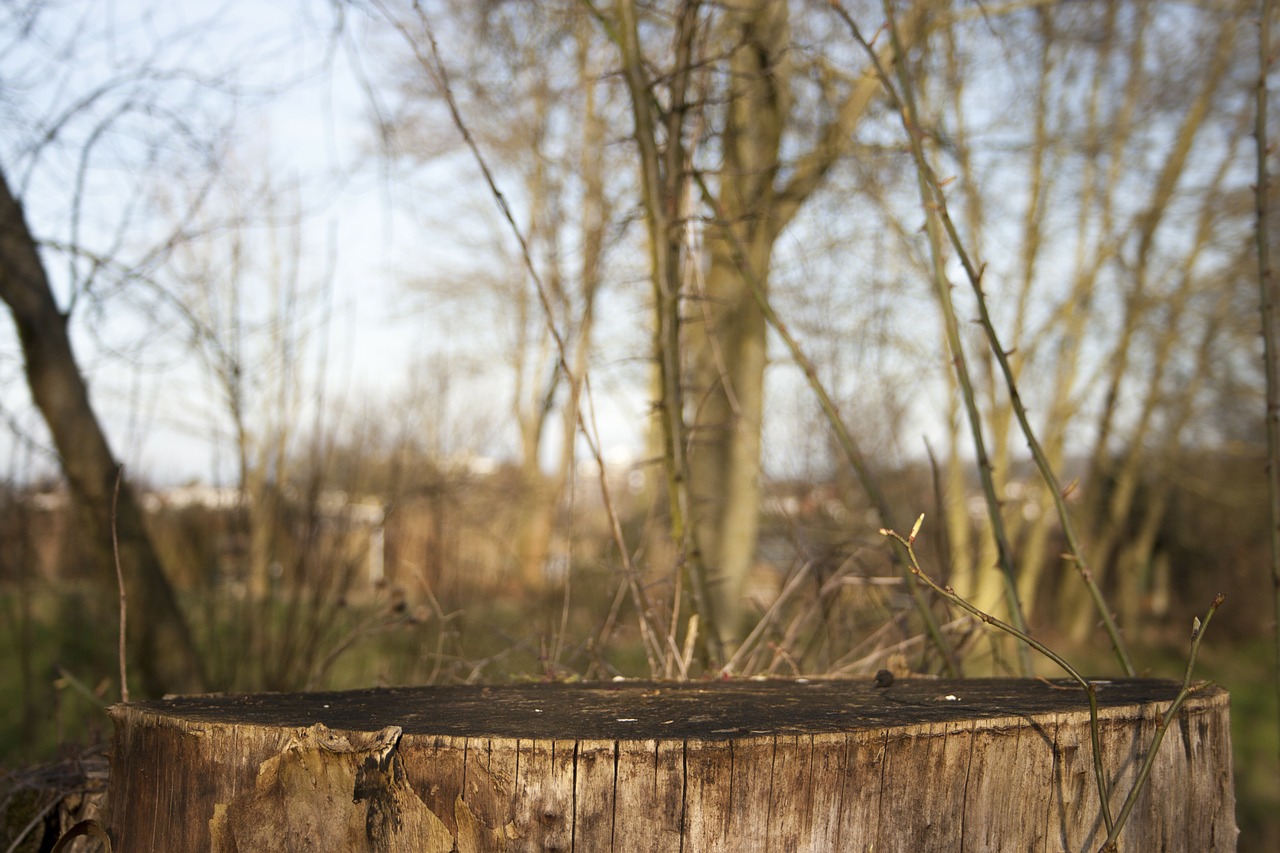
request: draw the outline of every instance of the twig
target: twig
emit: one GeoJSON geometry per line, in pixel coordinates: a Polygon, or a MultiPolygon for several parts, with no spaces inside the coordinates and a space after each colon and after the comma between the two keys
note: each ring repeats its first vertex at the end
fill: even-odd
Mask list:
{"type": "MultiPolygon", "coordinates": [[[[876,53],[854,28],[856,38],[874,63],[883,85],[899,114],[916,166],[917,180],[930,250],[932,279],[943,316],[948,345],[971,433],[999,565],[1004,576],[1007,607],[1013,625],[1025,633],[1027,627],[1018,591],[1012,552],[983,432],[982,418],[978,408],[946,272],[942,240],[938,230],[939,221],[930,196],[938,196],[936,179],[925,155],[913,87],[906,68],[907,60],[890,2],[884,2],[888,31],[895,55],[894,69],[900,86],[900,94],[894,90],[876,53]]],[[[1031,675],[1030,659],[1026,646],[1018,646],[1020,667],[1023,675],[1031,675]]]]}
{"type": "Polygon", "coordinates": [[[26,838],[61,804],[61,800],[55,798],[43,805],[31,818],[28,822],[16,835],[12,843],[6,848],[5,853],[16,853],[26,838]]]}
{"type": "Polygon", "coordinates": [[[59,680],[53,683],[57,688],[68,687],[99,708],[107,708],[108,702],[73,673],[60,663],[55,663],[54,667],[59,676],[59,680]]]}
{"type": "MultiPolygon", "coordinates": [[[[693,176],[704,199],[724,234],[735,263],[751,290],[767,324],[777,332],[817,398],[824,415],[846,459],[884,526],[892,527],[892,513],[888,502],[871,472],[869,463],[846,424],[837,406],[820,379],[816,368],[788,327],[774,309],[762,281],[750,262],[740,239],[725,219],[719,203],[708,187],[701,172],[694,171],[693,176]]],[[[942,658],[949,674],[958,676],[960,669],[950,644],[940,629],[936,618],[900,559],[899,565],[909,592],[927,632],[942,658]]]]}
{"type": "Polygon", "coordinates": [[[680,308],[683,286],[678,267],[682,238],[675,239],[673,214],[680,214],[689,163],[683,140],[693,43],[697,28],[697,3],[685,4],[678,15],[674,73],[668,84],[669,104],[659,104],[645,68],[634,1],[618,2],[618,27],[610,26],[590,0],[584,2],[619,51],[624,79],[630,96],[641,179],[641,195],[649,239],[649,258],[655,308],[653,343],[660,388],[656,409],[666,478],[667,510],[672,541],[681,549],[681,564],[689,582],[689,590],[702,622],[705,651],[711,664],[719,664],[725,657],[724,643],[716,617],[706,564],[699,544],[698,525],[693,524],[688,445],[692,438],[684,421],[685,404],[680,362],[682,344],[680,308]],[[657,118],[665,117],[666,148],[660,150],[657,118]]]}
{"type": "Polygon", "coordinates": [[[1025,632],[983,611],[956,593],[952,587],[940,585],[921,569],[913,545],[925,518],[922,513],[917,519],[909,536],[905,537],[890,529],[881,529],[881,534],[898,542],[908,554],[910,572],[947,600],[978,618],[985,623],[1009,634],[1056,664],[1085,690],[1090,708],[1090,723],[1095,779],[1099,793],[1103,819],[1109,835],[1116,825],[1111,815],[1106,775],[1103,767],[1096,690],[1095,686],[1067,661],[1047,646],[1025,632]]]}
{"type": "Polygon", "coordinates": [[[1165,734],[1177,713],[1191,695],[1206,686],[1208,682],[1192,686],[1191,681],[1201,641],[1211,619],[1223,602],[1225,596],[1218,594],[1213,600],[1203,620],[1195,619],[1193,623],[1191,648],[1180,691],[1163,715],[1132,787],[1101,849],[1102,853],[1114,853],[1117,849],[1118,836],[1135,804],[1139,793],[1148,779],[1156,754],[1165,734]]]}
{"type": "MultiPolygon", "coordinates": [[[[1070,556],[1098,611],[1115,653],[1126,674],[1133,677],[1136,673],[1130,653],[1097,584],[1075,532],[1065,501],[1064,492],[1031,426],[1021,399],[1006,352],[999,339],[989,315],[981,281],[983,272],[972,261],[949,214],[944,194],[919,142],[919,131],[909,87],[904,84],[902,97],[854,21],[836,0],[832,0],[832,6],[843,19],[854,37],[876,65],[887,95],[899,112],[910,141],[922,187],[926,190],[926,212],[936,213],[962,265],[976,297],[982,326],[1006,384],[1014,412],[1040,474],[1045,481],[1053,498],[1070,556]]],[[[995,500],[994,491],[988,490],[988,504],[995,500]]],[[[985,484],[989,471],[980,464],[985,484]]],[[[891,35],[896,39],[896,28],[890,26],[891,35]]],[[[999,523],[993,506],[993,523],[999,523]]],[[[1016,599],[1016,586],[1012,594],[1016,599]]]]}
{"type": "Polygon", "coordinates": [[[738,647],[733,656],[720,668],[723,674],[733,674],[740,663],[760,640],[764,633],[777,619],[778,612],[808,577],[812,566],[812,560],[803,564],[777,596],[767,611],[763,614],[749,634],[738,647]]]}
{"type": "Polygon", "coordinates": [[[117,470],[111,508],[111,529],[114,563],[118,587],[119,603],[118,659],[121,701],[126,704],[130,701],[127,677],[126,642],[127,612],[127,598],[119,549],[117,522],[118,501],[122,484],[124,466],[120,465],[117,470]]]}
{"type": "Polygon", "coordinates": [[[1112,818],[1105,770],[1102,761],[1102,750],[1095,684],[1085,678],[1062,657],[1037,640],[981,610],[956,594],[952,588],[939,585],[921,570],[913,545],[924,518],[921,514],[908,537],[903,537],[893,530],[882,530],[881,534],[900,542],[909,553],[911,569],[922,581],[948,600],[977,617],[984,622],[1010,634],[1055,663],[1085,689],[1090,707],[1090,724],[1095,776],[1107,837],[1099,853],[1115,853],[1117,839],[1149,777],[1158,749],[1169,726],[1189,696],[1203,688],[1204,684],[1192,686],[1191,681],[1201,641],[1212,618],[1225,598],[1221,593],[1214,598],[1203,620],[1195,619],[1192,632],[1192,643],[1180,691],[1163,715],[1136,777],[1117,816],[1112,818]]]}
{"type": "MultiPolygon", "coordinates": [[[[927,640],[925,635],[919,634],[908,637],[892,645],[877,648],[862,657],[846,662],[846,660],[881,638],[882,633],[887,633],[886,629],[893,628],[897,617],[895,617],[851,650],[830,668],[829,674],[834,677],[847,677],[853,674],[864,674],[872,672],[876,665],[890,656],[896,654],[904,653],[927,640]]],[[[949,634],[971,631],[976,624],[970,616],[961,616],[940,626],[943,631],[949,634]]],[[[962,645],[965,637],[961,637],[962,645]]]]}
{"type": "Polygon", "coordinates": [[[51,853],[61,853],[65,850],[69,850],[73,840],[82,837],[97,839],[101,842],[106,853],[112,853],[112,846],[110,837],[98,822],[93,820],[83,820],[71,827],[57,842],[52,848],[51,853]]]}
{"type": "MultiPolygon", "coordinates": [[[[420,2],[416,0],[412,5],[424,30],[429,52],[424,53],[420,43],[402,24],[397,23],[389,9],[381,1],[374,4],[383,16],[406,41],[416,60],[433,77],[448,107],[453,122],[481,172],[494,200],[521,249],[521,258],[533,284],[546,321],[546,328],[554,344],[559,369],[572,385],[582,384],[588,409],[593,407],[593,395],[588,376],[577,376],[569,363],[565,341],[555,322],[555,313],[548,290],[533,261],[528,241],[518,224],[486,160],[462,115],[456,99],[430,22],[420,2]]],[[[643,588],[637,582],[607,482],[607,471],[594,425],[594,415],[588,419],[580,406],[576,415],[589,450],[598,467],[603,501],[618,548],[629,590],[635,604],[650,670],[656,672],[663,652],[658,630],[650,622],[651,608],[643,588]]]]}

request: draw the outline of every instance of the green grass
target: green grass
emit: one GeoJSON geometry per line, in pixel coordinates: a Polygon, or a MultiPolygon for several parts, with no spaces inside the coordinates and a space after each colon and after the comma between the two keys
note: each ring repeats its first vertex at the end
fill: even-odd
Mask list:
{"type": "MultiPolygon", "coordinates": [[[[214,679],[211,690],[349,689],[372,686],[540,678],[576,678],[591,669],[601,678],[617,671],[634,676],[648,672],[625,607],[608,650],[591,651],[584,639],[595,636],[611,600],[610,577],[589,574],[574,592],[567,624],[561,636],[562,593],[536,594],[496,594],[491,590],[462,590],[437,613],[418,600],[401,609],[390,607],[386,596],[334,608],[314,624],[292,614],[288,600],[246,610],[233,605],[212,607],[196,596],[186,602],[193,629],[214,679]],[[257,631],[251,636],[238,629],[251,620],[257,631]]],[[[119,700],[116,599],[91,586],[61,585],[24,591],[14,587],[0,588],[0,697],[0,766],[12,767],[53,758],[70,745],[83,744],[111,732],[105,706],[119,700]]]]}
{"type": "Polygon", "coordinates": [[[0,614],[4,615],[0,633],[0,696],[8,697],[0,705],[0,765],[11,766],[52,758],[69,745],[88,743],[109,731],[110,723],[103,709],[119,695],[115,678],[115,623],[108,621],[92,590],[71,586],[58,595],[21,596],[11,590],[0,592],[0,614]]]}

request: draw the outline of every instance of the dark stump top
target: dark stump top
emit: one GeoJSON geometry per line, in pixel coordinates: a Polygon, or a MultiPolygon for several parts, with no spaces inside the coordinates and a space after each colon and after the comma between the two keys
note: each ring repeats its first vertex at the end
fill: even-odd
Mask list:
{"type": "MultiPolygon", "coordinates": [[[[1086,693],[1070,680],[908,678],[879,688],[871,680],[744,680],[685,682],[536,683],[484,686],[447,686],[388,688],[335,692],[196,695],[133,703],[127,709],[195,722],[291,727],[322,723],[332,729],[370,731],[397,724],[405,734],[561,740],[723,739],[849,731],[962,720],[1088,711],[1086,693]]],[[[1171,701],[1180,684],[1163,680],[1126,679],[1096,682],[1099,706],[1105,708],[1171,701]]],[[[1226,698],[1222,688],[1209,685],[1194,695],[1192,703],[1226,698]]]]}

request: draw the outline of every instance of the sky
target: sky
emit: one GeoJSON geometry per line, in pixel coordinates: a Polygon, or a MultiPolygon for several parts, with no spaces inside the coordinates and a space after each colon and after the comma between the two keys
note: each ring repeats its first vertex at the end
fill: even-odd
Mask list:
{"type": "MultiPolygon", "coordinates": [[[[203,206],[211,215],[233,208],[250,217],[269,218],[250,188],[268,180],[278,196],[277,222],[301,211],[296,227],[245,229],[238,309],[244,328],[239,353],[252,374],[247,390],[254,423],[264,433],[285,420],[297,439],[314,423],[371,418],[386,432],[416,429],[435,450],[511,458],[515,443],[509,415],[513,371],[502,363],[505,314],[500,301],[434,297],[408,285],[414,280],[454,280],[456,289],[474,289],[477,268],[513,269],[514,241],[468,153],[460,146],[426,164],[390,163],[380,155],[371,115],[395,101],[383,75],[400,45],[348,5],[337,40],[333,4],[311,0],[275,3],[229,0],[209,10],[205,3],[146,0],[100,0],[53,6],[29,37],[0,55],[0,81],[25,80],[1,106],[0,167],[26,176],[27,211],[40,237],[70,244],[77,239],[106,252],[119,245],[120,221],[131,209],[178,208],[203,185],[204,173],[192,164],[202,130],[215,133],[220,177],[203,206]],[[161,70],[197,68],[214,86],[164,78],[132,93],[159,106],[130,121],[112,119],[105,142],[98,140],[82,216],[70,215],[80,150],[126,96],[111,92],[68,124],[60,146],[33,148],[70,103],[143,60],[161,70]],[[291,295],[295,321],[282,351],[274,313],[291,295]],[[280,268],[296,274],[294,291],[272,289],[280,268]],[[284,401],[274,387],[283,377],[302,392],[284,401]]],[[[132,284],[116,292],[97,285],[98,299],[78,299],[71,329],[111,444],[136,477],[160,485],[235,480],[227,396],[209,367],[210,347],[192,346],[192,331],[162,298],[132,284]]],[[[647,320],[641,260],[627,259],[625,245],[609,264],[616,285],[600,308],[591,378],[603,456],[621,465],[641,458],[648,405],[643,354],[647,320]]],[[[814,474],[831,456],[812,396],[774,340],[764,464],[781,475],[814,474]]],[[[233,235],[219,232],[149,272],[192,304],[226,315],[229,297],[214,286],[174,283],[177,269],[224,282],[239,256],[233,235]]],[[[13,330],[0,325],[0,405],[18,434],[43,440],[43,429],[26,396],[13,330]]],[[[832,293],[850,273],[805,250],[804,217],[780,242],[778,283],[830,281],[832,293]]],[[[889,372],[879,363],[862,375],[827,373],[832,389],[848,396],[863,429],[873,432],[891,419],[867,403],[880,400],[889,372]]],[[[898,391],[915,433],[873,437],[878,451],[899,444],[919,456],[925,433],[940,431],[937,401],[915,380],[898,391]]],[[[27,452],[11,431],[0,431],[0,455],[8,440],[9,478],[44,476],[56,462],[48,452],[27,452]]],[[[91,269],[47,250],[50,273],[65,305],[91,269]]],[[[122,243],[125,257],[139,257],[158,226],[139,214],[122,243]]],[[[499,171],[500,189],[520,212],[518,188],[499,171]]],[[[559,457],[558,431],[551,429],[543,462],[559,457]]],[[[456,143],[457,131],[444,116],[435,131],[456,143]]],[[[14,45],[13,20],[0,24],[0,35],[14,45]]]]}
{"type": "MultiPolygon", "coordinates": [[[[477,438],[470,450],[500,456],[510,454],[510,435],[467,427],[503,415],[511,382],[502,369],[473,366],[475,350],[496,348],[499,333],[481,307],[435,305],[406,282],[475,264],[451,230],[471,217],[478,231],[495,227],[474,211],[486,204],[472,163],[456,155],[408,173],[377,153],[367,82],[376,84],[388,45],[370,38],[361,15],[348,11],[341,40],[333,41],[333,6],[311,2],[268,4],[236,0],[207,11],[207,4],[116,0],[51,7],[25,40],[14,39],[12,16],[2,27],[12,49],[0,56],[0,78],[12,85],[0,138],[0,162],[12,182],[21,174],[28,217],[40,238],[66,243],[76,240],[138,258],[155,228],[141,212],[126,230],[119,223],[168,193],[171,207],[197,191],[203,176],[197,168],[170,181],[164,156],[192,157],[168,137],[178,125],[219,131],[228,183],[249,184],[269,180],[280,194],[283,219],[302,211],[294,230],[249,229],[241,244],[254,254],[238,306],[246,325],[241,354],[261,372],[262,424],[280,413],[269,387],[284,369],[306,389],[297,403],[295,432],[316,421],[315,405],[380,418],[414,386],[446,387],[433,373],[449,365],[448,400],[431,399],[463,443],[477,438]],[[101,82],[123,74],[142,57],[161,70],[196,68],[219,83],[202,92],[168,81],[146,90],[152,113],[171,108],[178,118],[112,116],[128,95],[101,92],[101,82]],[[294,339],[288,356],[281,355],[271,327],[272,308],[288,297],[268,284],[273,262],[296,274],[294,339]],[[65,116],[64,109],[95,91],[102,106],[65,116]],[[82,149],[94,151],[82,192],[74,193],[82,149]],[[58,143],[37,149],[43,132],[64,122],[58,143]],[[76,57],[72,68],[58,54],[76,57]]],[[[113,447],[137,476],[159,484],[232,478],[225,397],[191,346],[191,333],[161,299],[131,286],[116,293],[96,283],[97,302],[79,292],[92,270],[47,249],[45,263],[64,307],[74,299],[73,340],[113,447]]],[[[14,332],[6,319],[0,327],[0,404],[16,431],[48,447],[26,392],[14,332]]],[[[597,401],[611,459],[630,458],[638,444],[636,401],[607,391],[597,401]]],[[[31,452],[7,430],[9,477],[42,476],[53,461],[46,452],[31,452]]],[[[213,274],[231,264],[233,241],[215,236],[193,254],[213,274]]],[[[206,207],[214,213],[236,195],[217,186],[206,207]]],[[[148,271],[164,281],[177,263],[148,271]]]]}
{"type": "MultiPolygon", "coordinates": [[[[465,290],[478,267],[513,265],[514,242],[469,154],[461,146],[427,164],[390,163],[380,155],[372,115],[395,99],[383,75],[399,45],[349,6],[337,40],[333,5],[312,0],[274,3],[229,0],[209,10],[205,3],[146,0],[100,0],[52,6],[27,39],[14,40],[12,18],[0,30],[14,49],[0,53],[0,81],[21,81],[5,104],[0,160],[7,175],[23,174],[28,214],[40,237],[139,257],[162,225],[139,213],[120,241],[120,221],[132,210],[154,210],[158,196],[172,209],[200,190],[205,173],[195,159],[203,131],[217,138],[220,176],[203,208],[212,216],[233,207],[248,217],[269,218],[250,188],[268,181],[279,197],[277,223],[300,211],[296,226],[247,228],[241,238],[245,270],[237,308],[244,327],[239,353],[252,375],[246,391],[254,425],[262,432],[287,424],[299,441],[312,424],[372,418],[384,431],[417,430],[435,450],[511,458],[515,443],[509,416],[513,373],[502,364],[504,308],[490,300],[438,299],[408,285],[414,280],[453,279],[465,290]],[[182,75],[99,96],[100,105],[72,116],[58,145],[36,148],[48,126],[60,124],[65,108],[141,63],[166,71],[198,68],[207,82],[193,88],[182,75]],[[272,286],[279,268],[295,275],[293,337],[282,350],[273,312],[290,297],[272,286]],[[91,138],[94,155],[80,216],[72,216],[79,157],[91,138]],[[131,120],[112,117],[130,94],[156,105],[131,120]],[[275,386],[284,377],[298,394],[283,401],[275,386]]],[[[97,285],[97,299],[77,298],[72,335],[110,441],[135,477],[156,484],[235,481],[228,399],[209,365],[210,347],[193,347],[190,327],[155,293],[131,284],[117,292],[97,285]]],[[[624,465],[641,457],[648,402],[643,364],[644,287],[615,287],[601,309],[591,384],[605,458],[624,465]]],[[[811,474],[830,457],[810,393],[775,341],[764,464],[780,474],[811,474]]],[[[174,283],[175,270],[201,268],[207,279],[226,281],[238,250],[230,235],[218,232],[148,272],[190,303],[226,313],[228,297],[215,286],[174,283]]],[[[0,406],[18,434],[48,441],[26,395],[14,334],[0,325],[0,406]]],[[[848,276],[805,251],[803,216],[779,246],[779,285],[848,276]]],[[[899,442],[918,456],[926,433],[940,431],[936,402],[915,383],[899,392],[917,434],[876,436],[878,450],[899,442]]],[[[0,432],[0,455],[8,442],[9,479],[46,476],[56,463],[50,452],[28,452],[11,430],[0,432]]],[[[888,371],[879,363],[865,376],[828,374],[858,406],[879,398],[888,371]]],[[[50,274],[65,305],[91,268],[46,250],[50,274]]],[[[853,414],[869,432],[889,421],[884,412],[861,409],[853,414]]],[[[639,282],[644,270],[624,259],[610,268],[639,282]]],[[[548,434],[544,465],[559,457],[558,430],[548,434]]],[[[518,189],[499,172],[500,190],[518,206],[518,189]]],[[[445,118],[436,132],[456,141],[458,131],[445,118]]]]}
{"type": "MultiPolygon", "coordinates": [[[[512,238],[447,116],[433,130],[456,145],[428,163],[389,162],[381,154],[372,113],[395,102],[385,75],[400,45],[353,6],[315,0],[226,0],[218,4],[153,0],[49,1],[40,17],[23,21],[20,7],[0,5],[0,166],[22,197],[62,305],[73,306],[72,336],[110,440],[136,478],[160,484],[234,480],[229,401],[211,366],[231,352],[244,364],[246,408],[260,433],[287,424],[298,441],[315,424],[371,422],[385,434],[414,431],[431,449],[511,458],[515,444],[509,416],[513,379],[502,352],[510,314],[498,297],[459,299],[457,291],[483,293],[481,270],[518,271],[512,238]],[[166,226],[197,198],[204,237],[148,263],[148,250],[167,236],[166,226]],[[72,243],[131,264],[135,279],[119,287],[112,270],[58,248],[72,243]],[[449,299],[409,285],[414,281],[451,281],[449,299]],[[218,337],[197,337],[181,311],[193,311],[218,337]],[[154,71],[142,82],[132,76],[140,66],[154,71]],[[266,183],[275,195],[271,206],[259,190],[266,183]]],[[[812,343],[825,378],[876,452],[921,457],[926,436],[940,452],[948,399],[938,371],[947,360],[928,283],[908,269],[894,269],[896,244],[855,216],[839,194],[806,208],[779,241],[772,277],[783,310],[790,292],[828,324],[812,343]],[[914,366],[886,363],[877,336],[905,338],[914,366]]],[[[623,246],[609,264],[615,287],[601,309],[591,376],[605,457],[621,461],[640,457],[646,414],[643,263],[623,246]]],[[[764,466],[783,475],[811,472],[830,458],[811,395],[775,340],[769,377],[764,466]]],[[[0,449],[9,480],[45,476],[57,465],[26,391],[16,339],[6,315],[0,322],[0,449]]],[[[501,189],[520,211],[517,186],[499,171],[501,189]]],[[[1042,267],[1067,269],[1070,263],[1046,247],[1042,267]]],[[[998,197],[1015,215],[1024,199],[1002,189],[998,197]]],[[[544,462],[559,454],[553,439],[544,462]]]]}

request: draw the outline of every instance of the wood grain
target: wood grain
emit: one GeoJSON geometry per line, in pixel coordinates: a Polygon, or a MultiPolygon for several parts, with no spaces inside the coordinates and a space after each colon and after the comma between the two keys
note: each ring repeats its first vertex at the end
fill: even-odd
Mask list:
{"type": "MultiPolygon", "coordinates": [[[[1096,851],[1103,837],[1085,698],[1066,684],[1006,679],[951,681],[904,678],[882,690],[865,681],[565,684],[425,688],[306,694],[184,697],[118,706],[107,819],[115,851],[224,851],[311,850],[358,851],[684,851],[1096,851]]],[[[1211,685],[1192,696],[1165,737],[1150,779],[1121,838],[1121,849],[1207,852],[1236,849],[1227,692],[1211,685]]],[[[1165,681],[1127,680],[1100,685],[1103,745],[1113,811],[1118,811],[1177,685],[1165,681]]]]}

